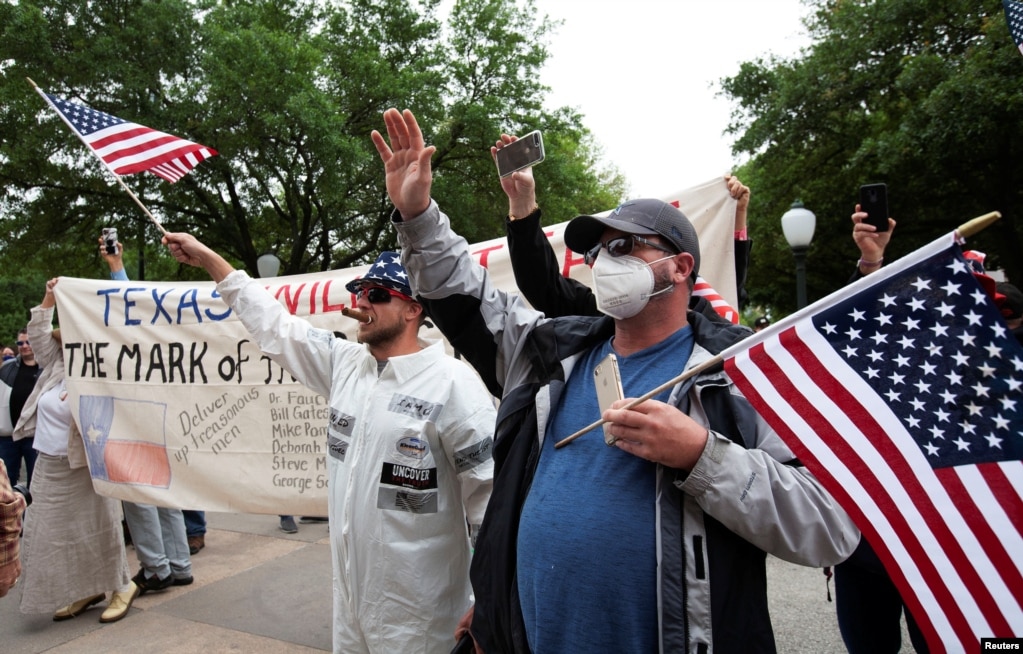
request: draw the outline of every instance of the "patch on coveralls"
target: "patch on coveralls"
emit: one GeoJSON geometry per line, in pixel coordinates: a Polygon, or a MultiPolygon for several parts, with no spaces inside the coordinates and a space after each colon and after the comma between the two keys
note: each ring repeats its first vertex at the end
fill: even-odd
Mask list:
{"type": "Polygon", "coordinates": [[[455,452],[454,457],[457,472],[460,473],[473,468],[491,459],[493,448],[493,441],[492,437],[488,437],[484,440],[473,444],[461,450],[455,452]]]}
{"type": "Polygon", "coordinates": [[[415,436],[407,436],[400,439],[395,446],[398,453],[404,456],[419,460],[424,460],[429,453],[430,447],[428,441],[415,436]]]}
{"type": "Polygon", "coordinates": [[[428,422],[436,422],[444,405],[431,402],[410,396],[396,393],[392,396],[387,410],[393,412],[428,422]]]}
{"type": "Polygon", "coordinates": [[[344,461],[349,447],[354,428],[355,418],[331,408],[328,429],[328,452],[330,456],[340,461],[344,461]]]}
{"type": "Polygon", "coordinates": [[[436,513],[438,509],[437,468],[421,469],[394,463],[386,462],[382,466],[377,508],[385,510],[395,510],[418,514],[436,513]]]}

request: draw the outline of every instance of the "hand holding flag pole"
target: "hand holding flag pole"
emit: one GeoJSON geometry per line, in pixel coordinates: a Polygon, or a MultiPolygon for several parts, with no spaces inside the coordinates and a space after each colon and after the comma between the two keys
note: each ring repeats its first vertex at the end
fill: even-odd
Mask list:
{"type": "MultiPolygon", "coordinates": [[[[699,365],[686,371],[626,404],[622,409],[630,409],[666,390],[692,377],[722,364],[727,355],[734,354],[737,349],[744,349],[742,342],[726,351],[711,358],[699,365]]],[[[960,239],[969,238],[989,226],[1002,216],[999,212],[993,211],[968,221],[959,226],[955,231],[956,237],[960,239]]],[[[555,448],[559,449],[592,430],[603,425],[606,421],[602,418],[555,443],[555,448]]],[[[759,333],[767,335],[785,328],[795,316],[815,310],[816,303],[759,333]]]]}
{"type": "Polygon", "coordinates": [[[36,91],[89,149],[99,158],[121,186],[165,236],[167,231],[122,180],[121,175],[149,171],[172,183],[177,181],[203,160],[219,154],[211,148],[136,124],[73,102],[69,102],[43,92],[30,78],[26,78],[36,91]]]}

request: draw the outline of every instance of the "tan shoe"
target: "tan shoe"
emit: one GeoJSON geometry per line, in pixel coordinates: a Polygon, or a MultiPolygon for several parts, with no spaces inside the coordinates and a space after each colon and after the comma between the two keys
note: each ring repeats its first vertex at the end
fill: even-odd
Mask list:
{"type": "Polygon", "coordinates": [[[104,600],[106,594],[100,594],[84,599],[80,600],[57,610],[53,616],[53,621],[62,621],[71,619],[83,613],[90,607],[104,600]]]}
{"type": "Polygon", "coordinates": [[[103,611],[98,622],[105,623],[115,622],[125,617],[135,598],[139,595],[140,589],[134,582],[130,582],[130,589],[122,592],[118,591],[113,593],[107,608],[103,611]]]}

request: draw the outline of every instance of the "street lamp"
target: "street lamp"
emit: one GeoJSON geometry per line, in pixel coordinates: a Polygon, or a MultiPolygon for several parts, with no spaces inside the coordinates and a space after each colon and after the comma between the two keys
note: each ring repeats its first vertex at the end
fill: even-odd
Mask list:
{"type": "Polygon", "coordinates": [[[260,255],[257,259],[257,271],[260,278],[271,277],[276,277],[280,269],[281,263],[280,259],[272,253],[267,253],[260,255]]]}
{"type": "Polygon", "coordinates": [[[810,211],[797,199],[786,213],[781,218],[783,233],[791,248],[796,262],[797,292],[797,309],[801,309],[807,305],[806,277],[806,268],[805,264],[806,254],[814,233],[816,219],[814,214],[810,211]]]}

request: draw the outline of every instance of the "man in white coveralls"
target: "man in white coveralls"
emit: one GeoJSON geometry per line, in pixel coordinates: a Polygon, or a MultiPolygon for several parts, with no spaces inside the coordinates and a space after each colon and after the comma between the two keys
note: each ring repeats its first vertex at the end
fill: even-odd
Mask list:
{"type": "Polygon", "coordinates": [[[339,653],[450,652],[457,621],[470,608],[470,540],[480,525],[492,487],[492,450],[495,409],[492,398],[470,367],[446,354],[440,341],[427,341],[417,336],[424,317],[423,308],[413,297],[396,252],[383,252],[365,276],[346,286],[358,297],[357,305],[371,320],[359,323],[357,345],[291,314],[261,285],[190,235],[172,232],[163,238],[177,261],[204,268],[217,283],[217,290],[252,335],[263,352],[303,384],[329,399],[329,520],[333,566],[333,650],[339,653]]]}

